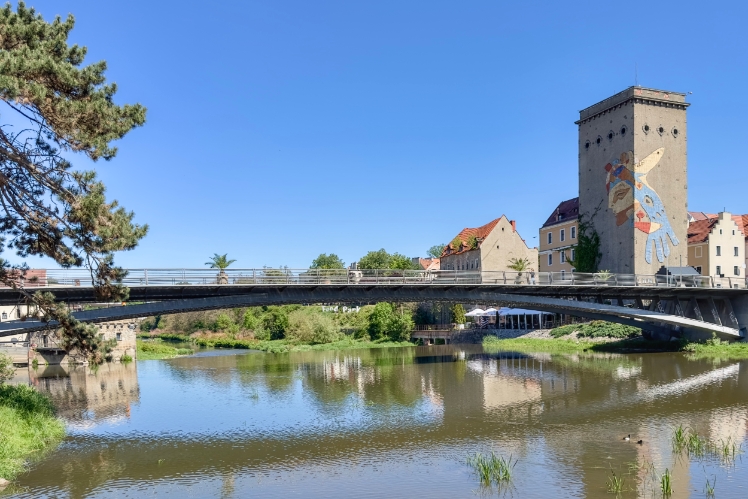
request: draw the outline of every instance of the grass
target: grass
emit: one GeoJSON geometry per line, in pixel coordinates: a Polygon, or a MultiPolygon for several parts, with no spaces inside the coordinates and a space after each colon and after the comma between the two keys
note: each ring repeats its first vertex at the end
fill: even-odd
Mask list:
{"type": "Polygon", "coordinates": [[[665,469],[665,471],[660,477],[660,488],[663,496],[666,497],[671,495],[673,491],[672,486],[672,476],[669,469],[665,469]]]}
{"type": "Polygon", "coordinates": [[[687,353],[691,359],[714,359],[733,360],[748,359],[748,343],[708,340],[704,342],[670,341],[662,341],[648,340],[640,337],[609,342],[602,342],[591,339],[545,339],[531,338],[499,339],[493,336],[487,336],[483,341],[484,348],[490,351],[498,351],[505,350],[523,352],[571,353],[594,352],[623,353],[676,352],[687,353]]]}
{"type": "Polygon", "coordinates": [[[730,437],[716,441],[712,441],[700,435],[694,430],[680,425],[673,430],[672,444],[674,453],[685,453],[689,456],[700,458],[712,458],[719,459],[726,464],[732,464],[738,455],[743,453],[742,445],[737,443],[736,440],[730,437]]]}
{"type": "Polygon", "coordinates": [[[707,498],[715,496],[716,478],[716,476],[715,475],[711,481],[707,476],[706,481],[705,487],[704,491],[707,498]]]}
{"type": "Polygon", "coordinates": [[[44,451],[52,449],[61,441],[65,434],[64,424],[54,416],[54,411],[51,401],[47,397],[30,387],[23,385],[18,386],[0,385],[0,477],[10,480],[26,469],[29,460],[40,457],[44,451]]]}
{"type": "Polygon", "coordinates": [[[598,320],[587,323],[565,325],[553,329],[550,333],[552,337],[557,338],[569,335],[576,332],[579,337],[597,338],[617,338],[621,339],[637,337],[641,335],[641,329],[635,327],[598,320]]]}
{"type": "Polygon", "coordinates": [[[191,355],[193,351],[187,348],[178,348],[165,344],[158,340],[146,341],[136,340],[137,348],[137,358],[140,360],[153,360],[171,358],[181,355],[191,355]]]}
{"type": "Polygon", "coordinates": [[[607,479],[608,492],[617,494],[621,493],[624,489],[624,483],[625,481],[623,477],[617,476],[611,468],[611,476],[607,479]]]}
{"type": "Polygon", "coordinates": [[[502,456],[496,455],[492,450],[491,453],[486,455],[481,453],[477,453],[467,459],[467,463],[473,470],[478,477],[482,485],[488,487],[494,484],[499,486],[510,482],[512,477],[512,471],[518,460],[512,461],[511,456],[507,459],[502,456]]]}

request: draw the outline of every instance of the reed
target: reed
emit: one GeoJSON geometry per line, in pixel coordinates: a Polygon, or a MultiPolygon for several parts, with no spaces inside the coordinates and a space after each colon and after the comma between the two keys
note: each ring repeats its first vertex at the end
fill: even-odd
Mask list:
{"type": "Polygon", "coordinates": [[[707,476],[706,481],[705,488],[704,490],[706,497],[711,498],[715,497],[716,477],[717,476],[713,476],[713,480],[710,480],[707,476]]]}
{"type": "Polygon", "coordinates": [[[660,477],[660,486],[663,497],[668,497],[673,493],[672,484],[672,480],[670,471],[667,468],[664,473],[660,477]]]}
{"type": "Polygon", "coordinates": [[[624,483],[625,481],[623,477],[617,476],[611,468],[611,476],[607,479],[608,492],[613,493],[617,493],[617,494],[622,492],[624,488],[624,483]]]}
{"type": "Polygon", "coordinates": [[[492,450],[491,453],[486,455],[479,453],[467,458],[467,464],[471,467],[478,477],[483,486],[489,486],[492,484],[501,485],[510,482],[512,477],[512,471],[517,462],[516,458],[513,462],[511,455],[508,459],[497,455],[492,450]]]}

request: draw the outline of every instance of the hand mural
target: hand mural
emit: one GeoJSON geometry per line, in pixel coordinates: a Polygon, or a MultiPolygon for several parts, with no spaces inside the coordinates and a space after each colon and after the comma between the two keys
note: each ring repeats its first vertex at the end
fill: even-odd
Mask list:
{"type": "Polygon", "coordinates": [[[657,192],[648,184],[646,176],[658,163],[663,156],[664,148],[659,148],[635,165],[632,151],[622,153],[619,158],[607,164],[605,168],[608,173],[606,187],[609,197],[609,206],[616,215],[616,222],[618,226],[630,221],[635,228],[647,234],[645,257],[646,263],[652,263],[652,246],[654,245],[658,261],[662,263],[670,253],[670,248],[667,240],[667,236],[675,247],[680,243],[670,224],[663,204],[657,192]]]}

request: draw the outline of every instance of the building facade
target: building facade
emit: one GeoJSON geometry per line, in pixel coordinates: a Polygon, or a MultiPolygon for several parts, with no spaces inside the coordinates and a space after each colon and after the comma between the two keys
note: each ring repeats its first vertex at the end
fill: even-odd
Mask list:
{"type": "Polygon", "coordinates": [[[745,277],[746,257],[746,237],[742,216],[734,216],[727,212],[722,212],[715,218],[707,218],[693,221],[689,224],[688,237],[688,265],[696,269],[698,273],[705,276],[726,277],[745,277]]]}
{"type": "Polygon", "coordinates": [[[538,270],[542,272],[569,272],[573,270],[573,266],[569,260],[576,260],[576,251],[574,247],[577,243],[578,220],[579,210],[579,197],[560,203],[539,230],[539,265],[538,270]]]}
{"type": "Polygon", "coordinates": [[[661,267],[687,260],[687,131],[685,94],[652,89],[635,86],[580,111],[579,128],[579,215],[590,221],[600,238],[602,258],[598,267],[617,273],[655,274],[661,267]]]}
{"type": "Polygon", "coordinates": [[[537,269],[538,255],[538,248],[529,248],[524,240],[516,230],[516,222],[503,216],[477,228],[464,228],[445,248],[440,259],[441,270],[507,271],[511,259],[526,259],[530,261],[531,268],[537,269]]]}

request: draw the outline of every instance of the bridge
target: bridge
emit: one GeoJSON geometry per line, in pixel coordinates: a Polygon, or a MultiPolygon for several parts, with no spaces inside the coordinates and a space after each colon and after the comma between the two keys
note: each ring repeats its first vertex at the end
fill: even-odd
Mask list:
{"type": "MultiPolygon", "coordinates": [[[[99,322],[189,311],[252,306],[293,304],[403,302],[453,302],[486,304],[565,314],[632,325],[666,337],[708,338],[715,334],[723,339],[739,340],[745,338],[748,327],[748,291],[745,278],[722,278],[703,276],[678,276],[598,273],[594,274],[496,271],[471,271],[280,269],[129,269],[123,283],[131,289],[129,303],[74,312],[74,316],[85,322],[99,322]]],[[[79,269],[52,269],[35,273],[35,278],[19,280],[18,285],[30,292],[40,289],[52,292],[63,302],[80,305],[96,303],[87,271],[79,269]]],[[[49,329],[52,325],[29,319],[0,323],[0,337],[28,331],[49,329]]],[[[0,305],[15,305],[21,303],[18,290],[0,288],[0,305]]]]}

